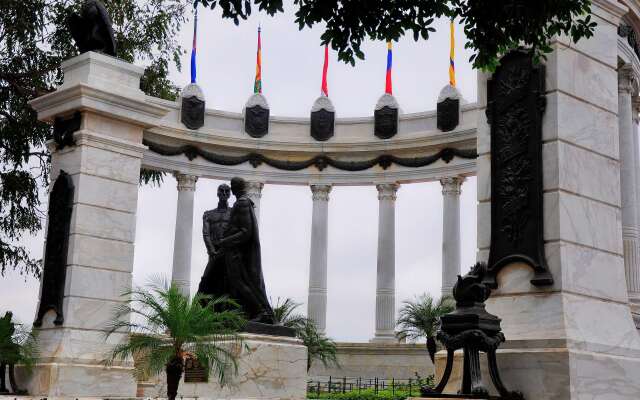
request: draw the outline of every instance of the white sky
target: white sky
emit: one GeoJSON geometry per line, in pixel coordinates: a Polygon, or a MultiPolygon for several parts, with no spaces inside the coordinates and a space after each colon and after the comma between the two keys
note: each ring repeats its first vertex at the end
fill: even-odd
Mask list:
{"type": "MultiPolygon", "coordinates": [[[[252,91],[255,70],[256,32],[258,22],[262,24],[263,91],[270,104],[272,115],[308,116],[312,104],[320,91],[323,50],[320,44],[321,27],[299,31],[294,21],[292,4],[286,1],[285,14],[273,18],[257,13],[237,27],[230,21],[220,19],[220,12],[200,9],[198,41],[198,82],[204,90],[208,108],[239,112],[252,91]]],[[[328,294],[327,334],[341,341],[368,341],[374,334],[378,195],[374,187],[335,187],[331,193],[329,207],[328,294]]],[[[263,191],[260,223],[264,274],[268,293],[272,299],[290,297],[303,304],[299,310],[306,313],[311,219],[311,191],[306,187],[266,185],[263,191]]],[[[396,304],[426,291],[438,297],[440,291],[442,243],[442,200],[440,183],[404,185],[399,189],[396,207],[396,304]]],[[[434,109],[439,91],[448,81],[449,21],[441,20],[435,24],[436,31],[428,41],[413,42],[412,35],[393,45],[393,92],[405,113],[434,109]]],[[[171,270],[177,195],[174,178],[168,176],[161,188],[143,187],[139,190],[135,256],[133,276],[135,283],[143,284],[149,276],[156,274],[170,275],[171,270]]],[[[337,55],[331,51],[328,77],[329,93],[339,117],[371,115],[378,97],[383,93],[386,63],[386,43],[368,41],[363,47],[367,58],[353,67],[337,61],[337,55]]],[[[5,278],[0,278],[0,312],[10,308],[19,320],[30,323],[35,313],[38,293],[38,281],[9,272],[5,278]]],[[[201,180],[196,184],[192,266],[192,290],[196,289],[206,263],[206,252],[201,236],[201,216],[204,211],[216,207],[218,181],[201,180]]],[[[475,177],[464,183],[461,204],[462,264],[465,271],[474,261],[476,248],[476,188],[475,177]]],[[[476,100],[476,76],[469,63],[461,26],[456,26],[456,64],[458,88],[468,102],[476,100]]],[[[189,82],[189,53],[183,59],[183,72],[172,72],[172,79],[181,87],[189,82]]],[[[192,24],[189,20],[180,34],[180,41],[188,51],[191,46],[192,24]]],[[[42,255],[42,233],[26,241],[36,257],[42,255]]]]}

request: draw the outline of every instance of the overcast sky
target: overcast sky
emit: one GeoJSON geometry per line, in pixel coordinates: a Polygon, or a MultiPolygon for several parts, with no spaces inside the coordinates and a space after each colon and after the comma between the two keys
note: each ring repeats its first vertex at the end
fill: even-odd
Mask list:
{"type": "MultiPolygon", "coordinates": [[[[204,90],[208,108],[239,112],[252,91],[255,68],[256,34],[258,23],[262,25],[263,92],[269,101],[272,115],[308,116],[312,104],[320,90],[323,51],[320,42],[321,27],[299,31],[294,21],[292,4],[286,1],[285,14],[273,18],[257,13],[239,26],[220,18],[220,11],[200,10],[198,40],[198,82],[204,90]]],[[[378,203],[376,189],[371,187],[335,187],[331,193],[329,207],[328,288],[327,334],[338,341],[368,341],[374,334],[378,203]]],[[[308,187],[266,185],[263,191],[260,222],[263,264],[268,295],[273,299],[290,297],[302,304],[300,311],[306,313],[311,220],[311,193],[308,187]]],[[[438,296],[440,292],[442,244],[442,199],[440,183],[435,182],[401,186],[396,206],[396,304],[425,292],[438,296]]],[[[439,91],[448,81],[448,21],[440,20],[434,25],[437,30],[428,41],[415,42],[409,37],[393,45],[393,91],[403,112],[416,112],[434,109],[439,91]]],[[[177,195],[175,180],[169,176],[160,188],[142,187],[139,191],[134,269],[134,283],[143,284],[153,274],[163,274],[169,278],[171,271],[177,195]]],[[[375,103],[384,90],[386,59],[386,43],[368,42],[363,45],[367,60],[357,62],[355,67],[338,62],[336,54],[331,51],[328,77],[329,93],[339,117],[364,116],[372,115],[375,103]]],[[[0,312],[11,308],[19,320],[30,323],[35,313],[38,293],[38,281],[10,272],[5,278],[0,278],[0,312]]],[[[221,182],[203,179],[198,182],[195,200],[192,269],[192,290],[196,289],[206,263],[206,253],[201,234],[203,212],[217,206],[216,189],[221,182]]],[[[462,263],[464,271],[474,262],[476,246],[476,190],[475,177],[464,182],[461,203],[462,263]]],[[[470,54],[464,48],[465,41],[461,27],[456,28],[456,64],[458,88],[469,103],[476,101],[476,76],[467,60],[470,54]]],[[[182,72],[173,71],[172,78],[181,87],[189,82],[189,54],[184,56],[182,72]]],[[[190,18],[180,34],[180,41],[187,50],[191,48],[192,22],[190,18]]],[[[27,241],[35,257],[42,255],[42,234],[27,241]]]]}

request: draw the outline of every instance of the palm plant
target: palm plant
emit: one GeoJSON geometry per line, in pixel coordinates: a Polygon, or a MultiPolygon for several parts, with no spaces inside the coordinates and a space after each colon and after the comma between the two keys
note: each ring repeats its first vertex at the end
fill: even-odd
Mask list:
{"type": "Polygon", "coordinates": [[[6,312],[4,317],[0,318],[0,365],[3,365],[0,369],[0,393],[4,393],[9,392],[5,386],[5,365],[9,368],[9,382],[14,393],[17,394],[26,394],[26,391],[20,389],[16,382],[14,368],[16,364],[20,364],[27,372],[31,371],[38,356],[36,337],[34,333],[25,325],[13,322],[11,312],[6,312]]]}
{"type": "Polygon", "coordinates": [[[314,322],[301,314],[296,313],[296,309],[301,305],[290,298],[286,298],[282,303],[279,297],[277,301],[272,307],[274,314],[274,319],[276,323],[294,329],[297,337],[301,339],[307,348],[307,372],[310,369],[314,360],[321,361],[326,368],[332,365],[338,365],[336,354],[337,350],[335,342],[318,331],[314,322]]]}
{"type": "Polygon", "coordinates": [[[399,312],[399,317],[397,323],[399,329],[398,334],[411,340],[416,340],[424,337],[431,361],[434,362],[437,347],[435,338],[437,329],[440,322],[440,317],[454,310],[455,308],[455,301],[449,296],[445,296],[436,300],[430,295],[426,293],[417,297],[413,300],[404,301],[402,307],[399,312]]]}
{"type": "Polygon", "coordinates": [[[298,332],[298,336],[307,348],[307,372],[309,371],[314,360],[320,360],[325,367],[333,365],[338,365],[337,356],[337,348],[335,342],[318,331],[314,322],[307,318],[302,328],[298,332]]]}
{"type": "Polygon", "coordinates": [[[134,372],[137,378],[159,375],[164,369],[166,373],[168,399],[174,400],[177,395],[178,387],[187,358],[193,358],[208,371],[214,371],[221,385],[225,384],[230,369],[235,375],[237,368],[238,345],[243,342],[238,333],[246,323],[236,303],[226,298],[213,298],[199,294],[191,298],[182,294],[179,287],[164,280],[156,280],[151,282],[147,288],[135,288],[122,294],[128,300],[116,309],[113,320],[108,327],[108,335],[124,330],[132,333],[127,340],[115,346],[105,362],[136,360],[134,372]]]}
{"type": "Polygon", "coordinates": [[[300,305],[300,303],[296,303],[292,298],[286,298],[282,303],[279,297],[276,302],[272,307],[274,318],[274,323],[277,324],[294,329],[297,332],[304,327],[307,319],[304,315],[295,312],[300,305]]]}

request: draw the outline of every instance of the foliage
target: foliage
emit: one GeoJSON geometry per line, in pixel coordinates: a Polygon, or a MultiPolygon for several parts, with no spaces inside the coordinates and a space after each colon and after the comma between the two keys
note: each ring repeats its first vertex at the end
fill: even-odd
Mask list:
{"type": "MultiPolygon", "coordinates": [[[[44,143],[53,136],[51,126],[37,121],[36,113],[27,105],[28,101],[51,91],[62,82],[61,62],[77,54],[64,20],[72,10],[78,11],[83,0],[2,0],[0,4],[0,275],[4,275],[7,269],[13,269],[22,274],[39,276],[40,265],[19,242],[25,233],[36,234],[41,228],[44,215],[39,209],[38,187],[47,187],[50,157],[44,143]]],[[[175,38],[184,20],[185,10],[191,3],[185,0],[103,0],[113,22],[118,57],[126,61],[145,63],[147,67],[141,81],[141,89],[147,94],[168,99],[176,99],[178,89],[167,79],[170,62],[180,68],[180,57],[183,53],[175,38]]]]}
{"type": "Polygon", "coordinates": [[[108,335],[123,331],[132,333],[127,340],[115,346],[106,362],[125,361],[131,358],[136,360],[134,374],[140,379],[159,374],[176,361],[183,367],[186,357],[195,358],[200,364],[209,370],[215,372],[220,383],[225,384],[229,371],[237,372],[237,355],[243,340],[237,333],[246,323],[236,303],[223,297],[213,299],[209,296],[198,294],[191,299],[181,293],[179,287],[162,280],[151,281],[147,288],[135,288],[122,294],[128,300],[116,308],[113,319],[108,328],[108,335]]]}
{"type": "Polygon", "coordinates": [[[426,293],[417,297],[413,300],[404,301],[399,313],[399,317],[397,323],[399,329],[398,334],[411,340],[416,340],[422,338],[426,338],[431,360],[434,361],[435,351],[436,350],[435,341],[436,332],[439,325],[440,317],[454,310],[455,308],[455,302],[451,297],[447,296],[441,298],[436,301],[433,297],[426,293]]]}
{"type": "Polygon", "coordinates": [[[36,336],[26,325],[12,322],[12,312],[7,312],[0,320],[0,363],[7,364],[21,364],[30,372],[38,355],[36,336]]]}
{"type": "Polygon", "coordinates": [[[302,330],[307,322],[307,318],[304,316],[295,312],[300,305],[300,303],[296,303],[292,298],[286,298],[281,304],[281,300],[279,297],[276,302],[272,307],[274,315],[274,320],[275,324],[279,324],[293,329],[299,332],[302,330]]]}
{"type": "Polygon", "coordinates": [[[337,356],[337,348],[335,342],[318,331],[314,322],[307,318],[302,328],[298,332],[298,336],[307,348],[307,371],[309,371],[314,361],[320,361],[325,367],[329,367],[333,365],[338,365],[337,356]]]}
{"type": "Polygon", "coordinates": [[[296,334],[307,348],[307,371],[311,368],[312,364],[316,360],[322,362],[325,367],[333,365],[338,365],[336,354],[337,350],[335,342],[318,331],[316,325],[311,319],[307,318],[302,315],[295,312],[300,305],[290,298],[286,298],[282,303],[279,297],[277,301],[272,307],[274,314],[275,323],[289,327],[295,330],[296,334]]]}
{"type": "Polygon", "coordinates": [[[370,387],[358,389],[356,387],[349,391],[342,393],[339,386],[337,391],[331,393],[322,391],[318,394],[314,387],[313,382],[310,382],[307,389],[307,398],[312,399],[358,400],[403,400],[409,397],[420,397],[420,388],[423,386],[434,387],[434,375],[430,375],[425,378],[420,377],[416,372],[416,378],[410,386],[407,380],[394,384],[394,389],[388,386],[384,389],[378,389],[378,391],[370,387]]]}
{"type": "MultiPolygon", "coordinates": [[[[365,39],[389,41],[396,41],[406,34],[412,34],[415,41],[421,37],[426,40],[434,30],[433,25],[436,18],[444,17],[460,20],[468,40],[466,47],[472,49],[474,53],[471,59],[476,68],[491,69],[496,66],[498,56],[507,50],[521,45],[533,48],[538,56],[550,51],[550,39],[560,33],[570,35],[574,41],[592,36],[596,24],[590,19],[591,0],[503,0],[496,3],[480,0],[294,0],[296,21],[300,29],[322,23],[325,30],[321,37],[322,44],[331,43],[333,49],[337,50],[339,59],[354,64],[354,57],[365,59],[360,46],[365,39]]],[[[283,11],[281,0],[193,0],[196,4],[200,3],[209,8],[221,7],[223,17],[233,19],[236,24],[251,14],[253,4],[270,15],[283,11]]]]}

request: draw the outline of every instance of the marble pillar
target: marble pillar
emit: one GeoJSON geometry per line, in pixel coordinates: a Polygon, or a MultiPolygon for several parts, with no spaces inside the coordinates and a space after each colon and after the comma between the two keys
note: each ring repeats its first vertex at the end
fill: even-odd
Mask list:
{"type": "MultiPolygon", "coordinates": [[[[637,219],[636,228],[640,235],[640,136],[640,131],[639,127],[640,123],[640,96],[634,96],[632,100],[633,134],[633,138],[634,142],[633,146],[635,154],[634,159],[634,166],[636,178],[636,213],[637,219]]],[[[630,296],[630,305],[635,324],[640,330],[640,302],[638,298],[630,296]]],[[[640,239],[638,243],[640,246],[640,239]]]]}
{"type": "Polygon", "coordinates": [[[55,398],[122,398],[135,396],[136,388],[131,361],[117,362],[108,367],[103,364],[104,357],[118,343],[127,340],[128,332],[117,332],[105,338],[115,308],[123,304],[122,292],[131,288],[140,166],[146,147],[142,145],[143,131],[152,125],[152,120],[161,118],[170,111],[162,106],[147,102],[145,94],[138,87],[144,69],[98,53],[88,52],[61,63],[65,81],[57,90],[31,101],[30,105],[37,111],[39,120],[50,122],[56,118],[72,115],[79,110],[82,114],[81,128],[73,133],[75,143],[61,149],[54,141],[50,141],[52,181],[63,171],[71,176],[75,188],[66,267],[63,307],[64,321],[58,325],[54,324],[55,313],[51,310],[44,316],[41,327],[37,328],[39,354],[31,374],[19,377],[32,396],[55,398]]]}
{"type": "Polygon", "coordinates": [[[397,183],[377,184],[379,207],[378,230],[377,265],[376,296],[375,333],[372,341],[377,342],[381,341],[398,342],[395,333],[395,211],[396,194],[399,187],[397,183]]]}
{"type": "Polygon", "coordinates": [[[177,181],[177,187],[178,193],[174,244],[172,274],[171,282],[177,285],[185,296],[190,296],[191,268],[192,239],[193,229],[194,197],[197,179],[199,179],[195,176],[178,173],[174,174],[177,181]]]}
{"type": "Polygon", "coordinates": [[[252,200],[257,221],[259,222],[260,218],[260,209],[261,195],[264,184],[263,182],[255,181],[247,181],[247,197],[252,200]]]}
{"type": "Polygon", "coordinates": [[[328,206],[329,196],[332,186],[325,184],[310,185],[313,203],[312,214],[311,245],[310,254],[309,288],[308,291],[308,309],[307,316],[316,323],[317,328],[320,333],[325,333],[326,329],[327,299],[327,258],[328,236],[328,206]]]}
{"type": "Polygon", "coordinates": [[[442,186],[443,204],[443,228],[442,261],[442,277],[441,296],[451,295],[453,287],[461,270],[460,251],[460,202],[461,186],[465,179],[464,177],[447,177],[439,180],[442,186]]]}
{"type": "MultiPolygon", "coordinates": [[[[502,328],[507,341],[498,352],[498,361],[503,381],[512,389],[521,390],[527,399],[546,400],[579,400],[599,398],[626,400],[637,399],[640,392],[640,339],[630,313],[626,283],[621,219],[620,152],[618,114],[618,23],[627,10],[616,1],[594,0],[591,7],[592,20],[598,24],[593,36],[574,44],[565,36],[556,37],[546,61],[546,107],[542,118],[543,150],[543,232],[546,260],[554,279],[553,285],[539,288],[531,284],[532,269],[518,262],[505,266],[497,276],[498,287],[486,303],[488,311],[502,318],[502,328]]],[[[490,127],[486,119],[486,74],[478,73],[478,244],[480,261],[487,261],[491,232],[491,143],[490,127]]],[[[435,363],[442,365],[443,360],[440,355],[435,363]]]]}

